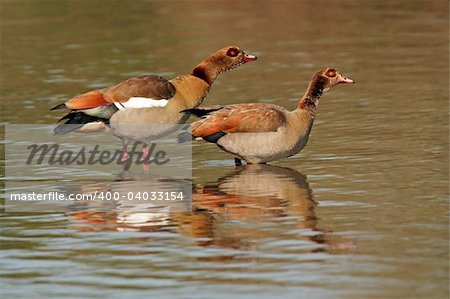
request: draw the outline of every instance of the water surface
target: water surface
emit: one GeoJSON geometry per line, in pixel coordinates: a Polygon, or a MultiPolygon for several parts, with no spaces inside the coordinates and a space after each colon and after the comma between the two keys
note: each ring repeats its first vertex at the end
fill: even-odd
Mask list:
{"type": "MultiPolygon", "coordinates": [[[[103,212],[80,209],[67,213],[3,213],[2,218],[1,262],[2,266],[2,297],[71,298],[128,298],[144,296],[210,298],[237,295],[248,297],[337,298],[448,298],[448,1],[386,1],[170,1],[3,1],[1,17],[1,98],[3,123],[47,124],[55,122],[61,115],[48,112],[49,107],[85,91],[106,86],[140,74],[155,73],[169,78],[189,72],[196,63],[215,50],[229,44],[236,44],[259,57],[258,61],[220,76],[207,98],[207,104],[250,102],[273,103],[294,109],[315,70],[328,66],[335,67],[358,82],[351,86],[339,86],[323,96],[309,143],[300,154],[272,165],[234,167],[232,157],[209,144],[194,144],[193,211],[182,213],[159,213],[147,218],[133,217],[133,210],[110,208],[103,212]]],[[[140,185],[135,181],[90,181],[81,179],[69,182],[73,190],[133,190],[140,185]]],[[[55,182],[43,180],[41,187],[51,189],[55,182]]]]}

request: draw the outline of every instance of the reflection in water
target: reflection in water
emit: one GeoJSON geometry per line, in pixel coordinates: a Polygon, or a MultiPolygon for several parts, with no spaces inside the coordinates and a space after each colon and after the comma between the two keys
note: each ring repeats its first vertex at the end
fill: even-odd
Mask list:
{"type": "MultiPolygon", "coordinates": [[[[181,212],[180,207],[177,212],[173,207],[155,206],[154,202],[123,201],[106,203],[108,210],[94,211],[91,202],[86,206],[77,206],[77,211],[69,213],[73,228],[80,230],[153,231],[174,228],[183,235],[195,238],[197,243],[202,246],[216,246],[239,249],[254,249],[261,243],[268,239],[286,240],[295,239],[313,242],[307,251],[314,252],[337,252],[355,247],[351,243],[333,235],[319,227],[315,209],[317,204],[312,197],[312,191],[304,175],[292,169],[266,165],[245,165],[235,169],[215,182],[204,186],[194,186],[192,212],[181,212]],[[289,228],[281,236],[278,223],[282,223],[289,228]]],[[[146,179],[136,181],[121,181],[110,184],[88,184],[79,186],[78,192],[118,192],[122,194],[150,190],[155,187],[146,179]]],[[[166,182],[164,190],[173,191],[179,182],[166,182]]]]}
{"type": "Polygon", "coordinates": [[[129,171],[119,173],[117,182],[99,183],[88,183],[77,185],[72,184],[63,188],[65,193],[91,195],[96,194],[96,200],[75,202],[71,206],[69,215],[76,223],[76,229],[88,231],[94,230],[141,231],[155,231],[170,225],[169,221],[170,213],[188,211],[192,209],[190,201],[183,201],[175,196],[182,194],[185,199],[191,197],[191,181],[157,177],[147,173],[144,177],[134,176],[129,171]],[[163,200],[169,198],[174,194],[173,200],[163,200]]]}
{"type": "Polygon", "coordinates": [[[210,238],[209,242],[203,243],[235,248],[252,247],[257,242],[268,238],[283,239],[277,229],[268,229],[272,223],[285,222],[289,227],[289,232],[284,232],[286,239],[297,238],[314,242],[317,246],[311,247],[311,252],[323,251],[332,252],[353,247],[334,237],[329,236],[326,231],[318,227],[318,219],[315,213],[316,202],[312,199],[312,192],[307,181],[306,176],[292,169],[267,165],[244,165],[236,169],[214,183],[206,186],[197,186],[194,190],[194,206],[196,211],[188,217],[183,218],[180,227],[185,233],[197,238],[210,238]],[[260,223],[267,223],[268,227],[261,227],[260,223]],[[230,226],[234,221],[236,225],[230,226]]]}

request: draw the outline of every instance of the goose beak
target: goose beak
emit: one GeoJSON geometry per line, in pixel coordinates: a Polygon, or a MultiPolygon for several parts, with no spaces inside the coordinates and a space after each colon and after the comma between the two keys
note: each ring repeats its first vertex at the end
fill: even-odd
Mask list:
{"type": "Polygon", "coordinates": [[[255,56],[250,54],[244,53],[243,62],[246,62],[244,63],[257,60],[257,57],[255,56]]]}
{"type": "Polygon", "coordinates": [[[355,83],[355,81],[353,79],[345,77],[341,75],[339,79],[338,83],[349,84],[355,83]]]}

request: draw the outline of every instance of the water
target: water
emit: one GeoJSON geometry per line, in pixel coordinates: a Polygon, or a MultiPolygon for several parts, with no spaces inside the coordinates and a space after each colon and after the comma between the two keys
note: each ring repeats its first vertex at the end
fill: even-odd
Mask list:
{"type": "MultiPolygon", "coordinates": [[[[309,143],[300,155],[265,166],[234,168],[231,157],[209,144],[194,144],[194,211],[182,213],[161,213],[140,226],[126,223],[120,210],[101,212],[82,210],[66,213],[3,213],[2,218],[2,297],[79,298],[189,297],[198,298],[241,296],[245,297],[340,298],[448,298],[448,1],[399,1],[250,1],[246,2],[158,1],[3,1],[1,19],[1,84],[2,122],[7,123],[54,123],[60,115],[48,112],[50,107],[81,92],[115,83],[135,75],[155,73],[170,77],[189,72],[197,62],[214,50],[233,43],[259,56],[259,61],[222,75],[214,85],[206,103],[269,102],[293,109],[314,71],[324,66],[333,66],[357,81],[354,85],[337,87],[323,97],[309,143]]],[[[135,187],[125,182],[71,181],[73,189],[104,190],[135,187]]],[[[52,187],[52,181],[43,181],[41,187],[52,187]]]]}

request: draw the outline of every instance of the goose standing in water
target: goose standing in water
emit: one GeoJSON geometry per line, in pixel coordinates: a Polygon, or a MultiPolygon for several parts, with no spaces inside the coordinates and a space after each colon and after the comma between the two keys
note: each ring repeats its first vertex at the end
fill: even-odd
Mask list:
{"type": "Polygon", "coordinates": [[[230,70],[257,59],[257,57],[246,53],[237,46],[229,46],[219,50],[199,63],[190,74],[178,76],[171,80],[155,75],[145,75],[132,78],[110,87],[87,92],[75,97],[64,103],[55,106],[50,110],[69,109],[69,113],[62,117],[59,121],[66,121],[57,126],[53,133],[57,135],[62,135],[73,131],[84,132],[100,131],[110,127],[114,135],[120,137],[123,142],[123,159],[127,159],[126,146],[130,140],[141,140],[144,144],[143,154],[146,158],[148,151],[147,146],[150,141],[167,133],[167,127],[186,122],[190,115],[183,110],[194,108],[201,104],[218,75],[226,71],[230,70]],[[148,128],[155,125],[153,129],[148,128]]]}
{"type": "Polygon", "coordinates": [[[337,84],[345,84],[356,82],[344,76],[335,69],[327,68],[316,72],[313,77],[304,95],[299,101],[298,106],[295,110],[291,111],[277,105],[261,103],[234,104],[208,109],[194,108],[183,111],[202,118],[191,124],[189,132],[183,132],[178,137],[179,142],[185,142],[199,137],[209,142],[215,143],[223,150],[235,156],[235,164],[240,166],[242,158],[248,163],[265,163],[292,156],[300,152],[306,146],[315,117],[320,98],[322,94],[337,84]]]}

